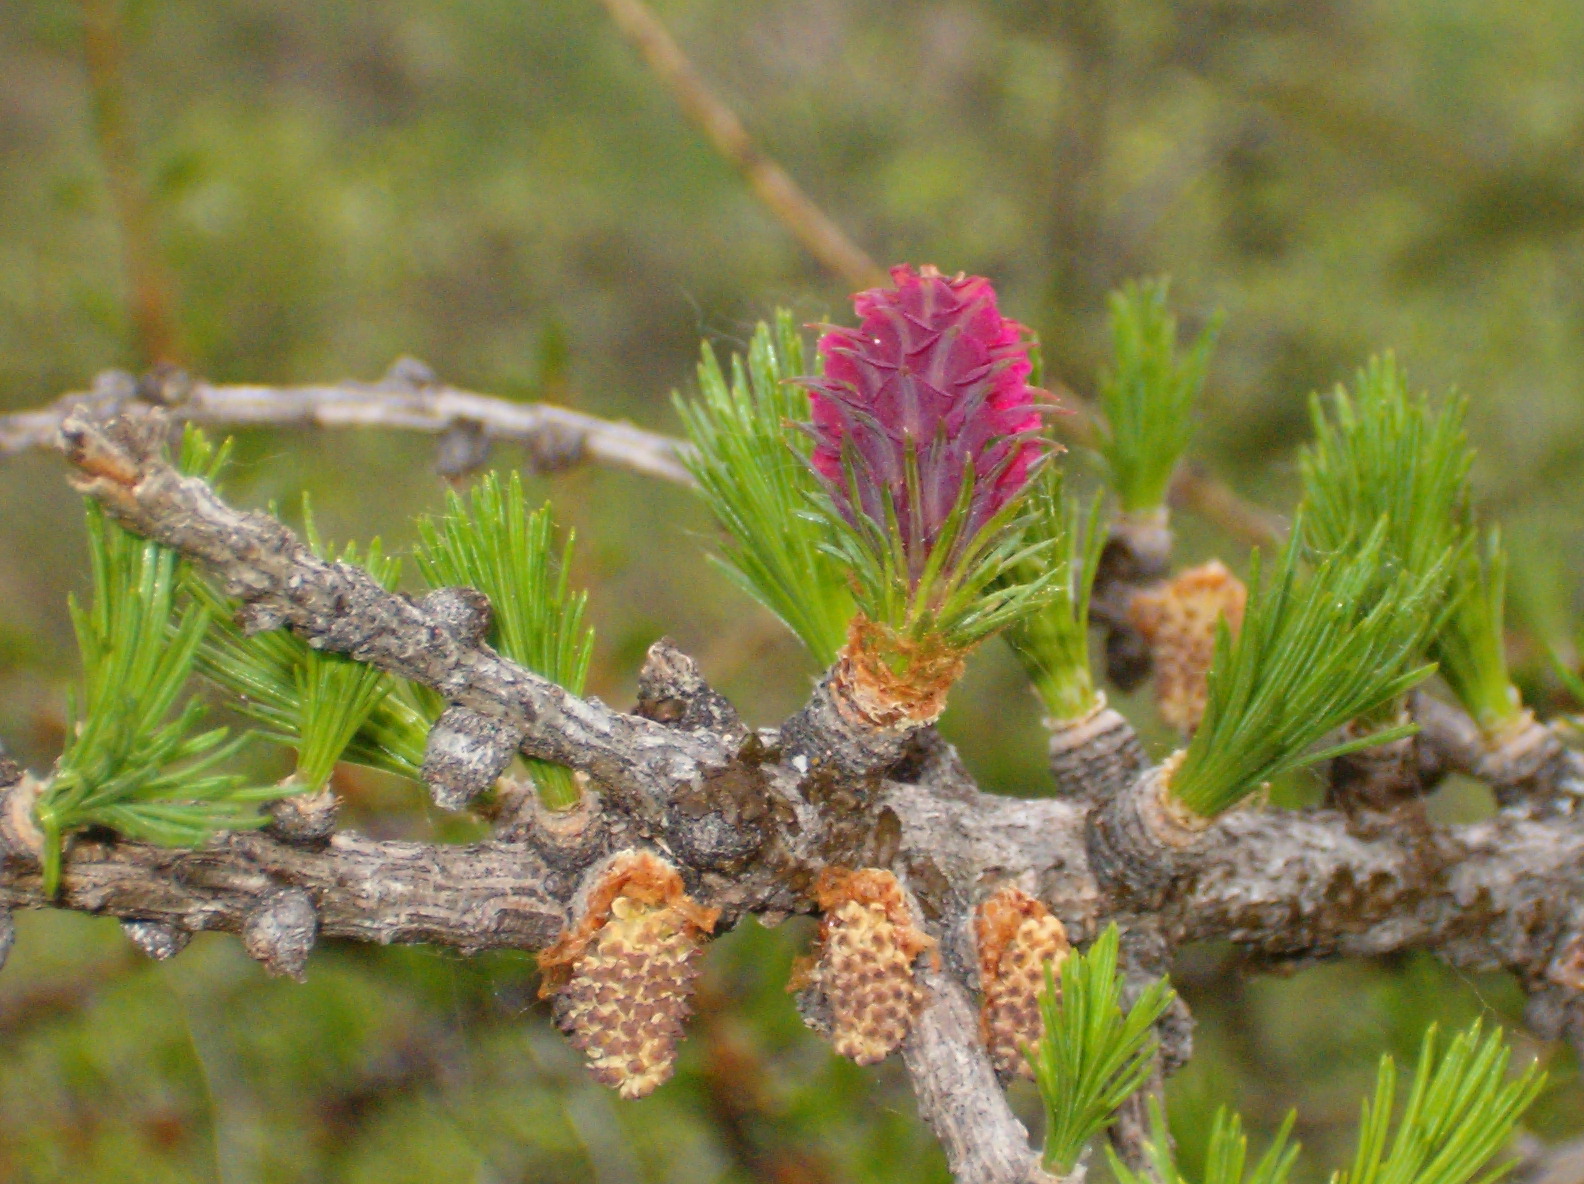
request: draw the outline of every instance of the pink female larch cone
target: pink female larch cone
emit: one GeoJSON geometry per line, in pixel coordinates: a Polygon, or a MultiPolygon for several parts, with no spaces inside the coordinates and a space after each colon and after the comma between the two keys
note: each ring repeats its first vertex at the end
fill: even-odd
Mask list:
{"type": "Polygon", "coordinates": [[[1039,435],[1043,422],[1039,393],[1027,384],[1032,371],[1025,327],[1000,314],[993,285],[983,277],[941,275],[935,268],[901,265],[891,270],[895,286],[860,292],[853,302],[862,322],[857,328],[831,327],[818,342],[825,373],[806,381],[811,394],[814,467],[845,519],[857,527],[860,515],[885,532],[890,499],[911,579],[915,581],[941,537],[971,464],[974,483],[965,519],[950,545],[959,554],[987,522],[1026,487],[1036,461],[1050,446],[1039,435]],[[917,489],[910,488],[907,471],[910,450],[917,466],[917,489]]]}
{"type": "Polygon", "coordinates": [[[1005,554],[993,546],[1002,528],[1011,528],[1003,511],[1024,493],[1051,443],[1041,433],[1046,405],[1028,381],[1032,372],[1028,331],[1000,313],[994,289],[987,279],[903,265],[892,269],[894,287],[872,289],[856,295],[857,328],[829,327],[818,343],[824,373],[804,380],[811,396],[812,466],[842,520],[853,529],[854,581],[866,589],[831,678],[832,701],[844,718],[875,730],[909,729],[934,720],[944,707],[946,692],[962,672],[962,657],[982,634],[957,630],[966,613],[957,589],[986,586],[1005,554]]]}

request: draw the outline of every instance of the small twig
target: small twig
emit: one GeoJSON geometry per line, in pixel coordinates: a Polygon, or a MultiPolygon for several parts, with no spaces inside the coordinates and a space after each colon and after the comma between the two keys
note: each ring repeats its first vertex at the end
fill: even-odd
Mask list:
{"type": "Polygon", "coordinates": [[[104,421],[83,413],[68,416],[61,428],[62,446],[76,471],[72,482],[126,527],[197,558],[228,593],[242,599],[249,630],[288,625],[318,648],[350,656],[438,690],[455,709],[494,721],[519,736],[523,754],[589,771],[612,793],[625,796],[636,815],[651,818],[663,810],[666,795],[710,765],[724,763],[721,743],[674,731],[575,696],[555,684],[503,658],[483,644],[483,615],[460,616],[444,589],[418,603],[385,589],[360,568],[321,560],[284,526],[264,515],[241,513],[225,503],[202,480],[182,477],[163,457],[164,417],[147,410],[104,421]]]}
{"type": "Polygon", "coordinates": [[[859,248],[780,166],[757,146],[734,111],[709,87],[659,19],[642,0],[600,0],[612,18],[689,117],[724,158],[740,171],[762,203],[820,263],[857,289],[886,284],[886,272],[859,248]]]}
{"type": "Polygon", "coordinates": [[[80,0],[83,16],[84,56],[96,143],[121,237],[132,321],[140,355],[147,366],[181,361],[182,352],[173,311],[173,282],[160,254],[154,216],[139,165],[124,74],[125,44],[120,0],[80,0]]]}
{"type": "Polygon", "coordinates": [[[1287,532],[1275,515],[1242,498],[1223,482],[1209,474],[1198,463],[1188,462],[1180,465],[1174,475],[1168,491],[1169,502],[1174,507],[1187,510],[1222,529],[1245,544],[1270,549],[1280,545],[1287,532]]]}
{"type": "MultiPolygon", "coordinates": [[[[206,383],[173,384],[168,408],[172,417],[218,428],[282,426],[400,430],[442,435],[464,428],[480,433],[485,441],[525,445],[536,463],[551,467],[585,460],[686,486],[693,482],[682,461],[691,446],[678,438],[546,403],[524,403],[436,383],[415,383],[404,377],[399,364],[392,376],[375,383],[351,381],[293,386],[206,383]]],[[[90,392],[68,392],[46,407],[0,416],[0,458],[55,446],[60,423],[73,408],[85,404],[99,413],[111,412],[138,393],[131,376],[112,371],[99,376],[90,392]]],[[[1249,503],[1195,465],[1181,467],[1170,492],[1173,504],[1201,515],[1246,542],[1262,546],[1279,541],[1282,531],[1273,516],[1249,503]]],[[[1063,390],[1063,404],[1079,413],[1059,420],[1063,434],[1080,443],[1092,437],[1086,409],[1079,398],[1063,390]]]]}
{"type": "MultiPolygon", "coordinates": [[[[440,435],[469,424],[493,441],[527,445],[533,458],[547,464],[567,464],[581,458],[687,486],[692,480],[680,459],[687,445],[682,441],[623,422],[604,419],[545,403],[522,403],[450,387],[388,380],[378,383],[345,382],[297,386],[215,385],[199,381],[173,392],[168,410],[176,418],[219,428],[298,425],[325,428],[378,428],[440,435]]],[[[129,376],[110,372],[96,380],[94,392],[70,392],[44,408],[0,417],[0,457],[55,447],[61,422],[71,410],[84,404],[98,414],[110,413],[133,399],[137,389],[129,376]]]]}

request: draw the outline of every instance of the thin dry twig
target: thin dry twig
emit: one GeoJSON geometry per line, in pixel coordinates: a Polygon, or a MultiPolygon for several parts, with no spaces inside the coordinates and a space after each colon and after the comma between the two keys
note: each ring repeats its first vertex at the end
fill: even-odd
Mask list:
{"type": "Polygon", "coordinates": [[[856,289],[885,284],[887,274],[756,144],[737,115],[708,85],[664,25],[643,0],[600,0],[619,28],[691,120],[703,132],[717,151],[743,175],[760,201],[821,264],[856,289]]]}
{"type": "Polygon", "coordinates": [[[679,484],[693,481],[681,461],[685,442],[623,422],[604,419],[551,404],[518,402],[408,377],[427,373],[405,359],[378,383],[344,382],[287,386],[170,381],[156,391],[140,390],[129,374],[111,371],[98,377],[91,392],[70,392],[44,408],[0,416],[0,457],[55,447],[61,423],[73,409],[83,405],[99,413],[111,412],[152,392],[174,418],[214,427],[309,426],[319,428],[375,428],[443,435],[463,430],[490,441],[526,445],[532,468],[554,469],[586,460],[679,484]]]}
{"type": "Polygon", "coordinates": [[[96,143],[121,239],[131,317],[139,353],[147,366],[181,361],[180,335],[174,314],[174,283],[160,252],[154,214],[140,167],[125,76],[126,47],[120,0],[80,0],[83,15],[84,59],[96,143]]]}
{"type": "MultiPolygon", "coordinates": [[[[532,469],[549,471],[585,460],[682,485],[693,484],[683,460],[691,445],[677,438],[548,403],[526,403],[460,389],[436,380],[421,363],[401,358],[378,383],[347,381],[304,385],[214,384],[168,373],[140,384],[123,371],[107,371],[97,377],[90,392],[69,392],[43,408],[0,416],[0,458],[54,447],[61,422],[72,409],[84,404],[98,412],[110,412],[143,396],[165,404],[174,418],[219,428],[302,426],[320,428],[366,428],[413,431],[442,436],[469,432],[476,447],[496,442],[526,446],[532,469]]],[[[1247,544],[1266,546],[1279,540],[1283,532],[1274,516],[1246,501],[1191,462],[1180,467],[1171,489],[1172,504],[1205,518],[1247,544]]],[[[1093,439],[1091,414],[1079,396],[1064,387],[1058,393],[1075,415],[1060,417],[1058,427],[1071,442],[1083,444],[1093,439]]]]}

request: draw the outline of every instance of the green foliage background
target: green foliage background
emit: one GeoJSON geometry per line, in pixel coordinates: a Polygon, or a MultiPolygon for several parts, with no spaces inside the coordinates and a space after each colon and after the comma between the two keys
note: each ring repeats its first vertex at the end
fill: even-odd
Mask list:
{"type": "MultiPolygon", "coordinates": [[[[1584,486],[1584,6],[1565,0],[657,0],[654,7],[763,143],[874,256],[993,275],[1009,312],[1041,330],[1051,373],[1090,392],[1104,351],[1104,293],[1126,278],[1167,272],[1187,326],[1227,312],[1193,456],[1266,505],[1290,506],[1309,393],[1346,378],[1371,350],[1395,346],[1415,386],[1466,391],[1481,500],[1510,526],[1517,677],[1545,703],[1536,643],[1568,629],[1584,486]]],[[[406,352],[457,384],[520,398],[545,398],[675,431],[669,390],[689,386],[700,336],[734,346],[778,303],[811,320],[845,314],[844,290],[801,251],[682,117],[592,0],[125,0],[127,102],[190,365],[216,381],[372,378],[406,352]]],[[[330,947],[314,955],[307,988],[267,981],[228,938],[203,938],[169,967],[139,963],[111,922],[30,914],[0,986],[0,1178],[19,1181],[942,1181],[945,1173],[896,1070],[839,1064],[801,1030],[780,987],[804,926],[733,934],[711,952],[708,1038],[694,1037],[678,1081],[644,1103],[618,1104],[587,1081],[534,1002],[530,960],[330,947]],[[745,1087],[743,1052],[764,1072],[758,1116],[724,1113],[745,1087]]],[[[139,355],[83,70],[81,8],[67,0],[8,0],[0,15],[0,411],[35,406],[139,355]]],[[[1510,981],[1454,975],[1420,959],[1241,980],[1225,950],[1193,950],[1180,961],[1178,984],[1201,1018],[1198,1058],[1173,1088],[1185,1148],[1222,1100],[1266,1133],[1294,1103],[1314,1174],[1339,1160],[1380,1050],[1409,1057],[1432,1017],[1458,1024],[1483,1008],[1514,1022],[1522,1006],[1510,981]]],[[[776,721],[806,694],[811,673],[796,643],[701,560],[702,511],[683,490],[583,469],[528,484],[579,531],[579,569],[599,636],[589,690],[622,703],[647,643],[669,633],[756,722],[776,721]]],[[[86,584],[80,510],[52,456],[0,464],[0,735],[37,769],[58,755],[72,655],[65,594],[86,584]]],[[[412,545],[411,516],[442,505],[429,441],[381,435],[244,435],[228,491],[253,506],[311,491],[326,535],[412,545]]],[[[945,723],[987,785],[1043,793],[1038,710],[1014,664],[997,649],[979,656],[945,723]]],[[[344,777],[352,825],[393,837],[464,833],[397,781],[344,777]]],[[[1534,1129],[1558,1137],[1584,1128],[1584,1093],[1561,1050],[1527,1044],[1553,1063],[1534,1129]]],[[[1185,520],[1182,557],[1243,559],[1236,542],[1185,520]]],[[[1465,790],[1435,808],[1466,816],[1483,803],[1465,790]]]]}

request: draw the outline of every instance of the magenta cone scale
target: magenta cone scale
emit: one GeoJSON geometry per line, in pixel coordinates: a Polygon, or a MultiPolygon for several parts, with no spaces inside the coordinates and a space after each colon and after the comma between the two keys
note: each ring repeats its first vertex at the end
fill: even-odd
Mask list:
{"type": "Polygon", "coordinates": [[[830,328],[818,342],[825,373],[805,381],[811,393],[814,467],[844,519],[861,529],[860,515],[885,536],[890,502],[910,578],[916,581],[947,526],[971,466],[972,486],[960,528],[951,532],[948,567],[996,514],[1023,491],[1048,444],[1039,436],[1044,409],[1028,382],[1032,369],[1024,327],[1000,314],[994,289],[988,279],[902,265],[891,269],[894,287],[869,289],[853,299],[862,323],[856,328],[830,328]],[[916,480],[909,481],[909,455],[916,469],[916,480]]]}

